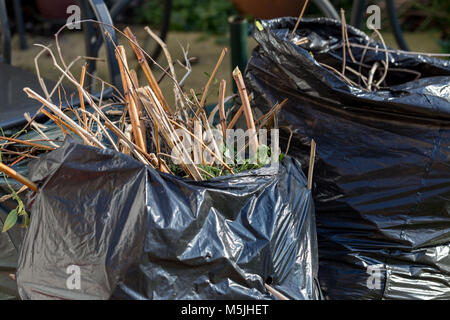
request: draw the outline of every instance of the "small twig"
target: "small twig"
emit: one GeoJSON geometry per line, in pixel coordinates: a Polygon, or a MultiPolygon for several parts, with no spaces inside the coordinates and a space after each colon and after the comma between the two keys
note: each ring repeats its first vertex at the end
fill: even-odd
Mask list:
{"type": "Polygon", "coordinates": [[[309,0],[306,0],[301,11],[294,28],[289,39],[291,42],[297,30],[300,22],[303,16],[307,6],[309,0]]]}
{"type": "Polygon", "coordinates": [[[10,141],[15,143],[20,144],[36,147],[43,150],[50,151],[55,150],[55,148],[44,145],[31,142],[17,139],[0,136],[0,140],[10,141]]]}
{"type": "Polygon", "coordinates": [[[370,92],[371,90],[372,84],[374,76],[376,71],[379,66],[379,63],[377,62],[375,62],[369,73],[368,81],[367,86],[367,88],[370,92]]]}
{"type": "Polygon", "coordinates": [[[353,55],[351,48],[349,44],[348,32],[348,28],[345,16],[345,12],[342,8],[341,10],[341,22],[344,28],[344,32],[343,37],[344,35],[344,40],[347,46],[349,55],[353,63],[354,62],[355,64],[356,60],[353,55]]]}
{"type": "Polygon", "coordinates": [[[279,299],[282,300],[291,300],[289,299],[281,293],[272,287],[267,284],[265,284],[266,289],[273,295],[279,299]]]}
{"type": "Polygon", "coordinates": [[[61,110],[51,103],[47,101],[42,97],[29,88],[24,88],[25,93],[31,98],[36,100],[43,104],[53,112],[59,116],[63,119],[69,124],[77,131],[79,135],[87,140],[89,140],[102,149],[106,149],[106,147],[94,137],[75,122],[69,117],[62,112],[61,110]]]}
{"type": "Polygon", "coordinates": [[[186,73],[180,81],[179,84],[182,87],[187,78],[189,77],[192,72],[192,70],[189,57],[188,56],[189,45],[188,45],[186,50],[180,43],[180,46],[182,50],[185,61],[185,62],[184,66],[178,59],[177,61],[182,67],[186,69],[186,73]]]}
{"type": "Polygon", "coordinates": [[[311,190],[312,189],[313,177],[314,167],[316,152],[316,144],[314,139],[312,139],[311,142],[311,148],[309,166],[308,175],[308,179],[307,186],[308,190],[311,190]]]}
{"type": "Polygon", "coordinates": [[[290,132],[290,134],[287,145],[285,152],[285,156],[286,154],[287,156],[290,149],[291,142],[293,135],[293,130],[289,127],[282,127],[288,129],[290,132]]]}
{"type": "Polygon", "coordinates": [[[169,51],[166,44],[162,40],[159,36],[154,33],[147,25],[144,29],[161,47],[162,48],[167,60],[169,67],[169,69],[171,72],[173,78],[176,82],[176,75],[172,59],[169,51]]]}
{"type": "MultiPolygon", "coordinates": [[[[414,52],[399,50],[388,49],[384,49],[372,47],[367,47],[368,50],[384,52],[397,54],[414,55],[434,56],[437,57],[450,57],[450,54],[431,53],[421,52],[414,52]]],[[[350,46],[351,46],[359,48],[366,48],[366,45],[362,45],[350,42],[350,46]]]]}
{"type": "Polygon", "coordinates": [[[0,151],[4,154],[10,154],[20,156],[24,156],[28,158],[30,158],[37,159],[38,157],[32,155],[27,153],[24,154],[23,152],[17,152],[9,150],[1,149],[0,147],[0,151]]]}
{"type": "MultiPolygon", "coordinates": [[[[372,33],[369,39],[364,47],[363,52],[362,52],[359,64],[359,73],[363,74],[362,73],[362,68],[363,66],[366,67],[370,69],[371,67],[367,65],[363,64],[365,57],[366,54],[371,42],[372,42],[376,34],[374,33],[372,33]]],[[[359,86],[361,83],[360,78],[358,81],[359,86]]],[[[367,85],[367,81],[365,84],[367,85]]]]}
{"type": "MultiPolygon", "coordinates": [[[[8,200],[14,197],[14,195],[13,194],[9,194],[0,198],[0,203],[6,202],[8,200]]],[[[15,195],[16,193],[17,195],[29,189],[26,185],[24,185],[17,191],[15,191],[15,195]]],[[[12,164],[11,167],[13,166],[12,164]]]]}
{"type": "Polygon", "coordinates": [[[11,178],[16,180],[23,184],[32,190],[36,192],[38,191],[38,189],[37,185],[11,168],[0,162],[0,171],[4,173],[11,178]]]}
{"type": "Polygon", "coordinates": [[[320,65],[330,70],[335,73],[339,76],[348,84],[355,87],[358,87],[367,91],[368,90],[361,87],[361,86],[354,82],[344,75],[334,68],[326,64],[322,63],[319,62],[320,65]]]}
{"type": "Polygon", "coordinates": [[[382,76],[378,81],[375,86],[379,86],[386,78],[388,73],[389,65],[389,54],[387,51],[387,47],[385,43],[384,39],[380,32],[375,28],[374,27],[374,32],[376,33],[378,37],[381,41],[385,50],[385,59],[384,72],[382,76]]]}
{"type": "Polygon", "coordinates": [[[24,115],[25,119],[26,119],[31,127],[37,131],[39,135],[45,139],[49,140],[49,143],[56,148],[60,147],[59,146],[52,142],[48,137],[41,129],[40,127],[34,120],[38,113],[38,111],[33,118],[32,120],[26,112],[24,115]]]}

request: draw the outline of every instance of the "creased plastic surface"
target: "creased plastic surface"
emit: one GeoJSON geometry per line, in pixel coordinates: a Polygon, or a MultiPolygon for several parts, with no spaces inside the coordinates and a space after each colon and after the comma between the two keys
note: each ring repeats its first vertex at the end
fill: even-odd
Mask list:
{"type": "MultiPolygon", "coordinates": [[[[10,276],[16,273],[17,266],[20,249],[23,242],[26,228],[15,226],[4,233],[0,233],[0,300],[5,299],[20,299],[16,282],[10,276]]],[[[0,198],[11,194],[11,188],[17,191],[21,189],[23,185],[15,180],[6,178],[0,173],[0,198]]],[[[43,131],[48,138],[54,141],[64,141],[64,136],[56,124],[51,119],[43,123],[45,127],[43,131]]],[[[9,212],[18,206],[17,201],[10,199],[0,203],[0,231],[2,230],[4,222],[9,212]]],[[[25,159],[13,166],[14,170],[27,177],[29,176],[28,164],[31,160],[25,159]]],[[[40,134],[34,131],[28,131],[21,134],[18,138],[21,140],[31,140],[40,138],[40,134]]],[[[20,131],[23,127],[13,127],[3,131],[5,136],[10,136],[20,131]]],[[[22,192],[17,195],[25,202],[26,193],[22,192]]],[[[18,217],[18,224],[22,225],[24,222],[23,217],[18,217]]],[[[107,143],[106,139],[103,143],[107,143]]],[[[46,144],[46,142],[41,143],[46,144]]]]}
{"type": "MultiPolygon", "coordinates": [[[[265,112],[276,103],[288,98],[288,102],[280,114],[280,126],[290,126],[294,133],[289,154],[299,159],[308,168],[310,138],[316,139],[318,153],[314,176],[313,195],[315,199],[319,247],[319,278],[325,298],[333,299],[450,299],[450,69],[449,62],[418,55],[389,54],[390,66],[398,68],[409,68],[421,73],[422,79],[413,82],[414,75],[400,72],[390,72],[388,79],[389,89],[372,93],[350,86],[318,63],[322,62],[340,69],[342,57],[340,44],[342,40],[340,22],[328,19],[303,19],[296,38],[307,36],[311,40],[305,50],[286,40],[295,23],[295,19],[284,18],[263,22],[264,31],[255,31],[254,37],[260,45],[253,53],[246,74],[247,88],[256,95],[254,104],[265,112]]],[[[350,42],[365,44],[369,38],[360,31],[349,27],[350,42]]],[[[385,60],[383,52],[367,51],[366,63],[385,60]]],[[[353,48],[353,54],[358,62],[363,50],[353,48]]],[[[283,131],[281,135],[282,145],[287,143],[289,132],[283,131]]]]}
{"type": "Polygon", "coordinates": [[[145,166],[129,157],[110,150],[100,150],[67,141],[61,148],[30,163],[31,180],[38,182],[41,190],[28,202],[32,209],[31,223],[26,235],[20,257],[18,271],[19,292],[23,299],[272,299],[263,284],[270,278],[273,287],[292,299],[317,299],[320,295],[317,279],[318,268],[316,231],[313,201],[299,162],[287,158],[279,168],[268,167],[253,171],[202,182],[189,181],[161,173],[145,166]],[[81,290],[69,290],[67,268],[72,265],[79,266],[81,290]]]}
{"type": "MultiPolygon", "coordinates": [[[[10,274],[15,274],[19,252],[20,244],[23,237],[22,230],[16,228],[10,230],[5,233],[0,232],[0,296],[0,300],[7,300],[16,299],[19,297],[16,283],[11,279],[10,274]]],[[[0,231],[3,229],[3,224],[9,211],[5,206],[0,206],[0,231]]]]}
{"type": "MultiPolygon", "coordinates": [[[[20,247],[22,243],[25,232],[25,229],[18,227],[13,228],[4,233],[2,231],[4,223],[10,211],[17,207],[17,203],[11,199],[0,203],[0,300],[14,300],[19,298],[16,282],[9,276],[16,273],[18,259],[20,247]]],[[[14,180],[6,181],[3,176],[0,175],[0,198],[11,193],[8,184],[17,190],[22,186],[14,180]]],[[[20,216],[19,223],[23,223],[20,216]]]]}

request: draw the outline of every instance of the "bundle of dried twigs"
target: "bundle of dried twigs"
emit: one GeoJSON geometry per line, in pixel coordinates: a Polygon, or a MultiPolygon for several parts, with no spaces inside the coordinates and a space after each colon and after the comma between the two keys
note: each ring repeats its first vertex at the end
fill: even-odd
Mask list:
{"type": "MultiPolygon", "coordinates": [[[[166,173],[187,176],[197,181],[260,166],[266,163],[237,162],[234,157],[229,162],[225,156],[231,146],[227,144],[227,130],[233,129],[240,116],[245,116],[249,134],[246,138],[233,135],[232,139],[245,139],[253,154],[261,148],[258,139],[258,130],[268,127],[274,115],[285,103],[275,106],[271,112],[255,123],[249,97],[240,70],[236,69],[232,75],[239,89],[239,95],[243,106],[226,111],[224,106],[232,97],[226,97],[227,82],[221,79],[217,106],[210,112],[206,112],[206,103],[210,90],[227,50],[223,49],[218,61],[208,81],[203,89],[199,100],[194,89],[184,92],[183,83],[190,73],[190,61],[187,50],[183,49],[184,67],[188,70],[180,82],[177,78],[174,62],[166,45],[150,28],[146,27],[146,32],[162,46],[168,65],[165,69],[154,61],[155,65],[163,71],[165,78],[173,82],[175,97],[173,105],[168,102],[148,62],[151,57],[142,49],[130,28],[118,32],[126,38],[147,83],[140,84],[136,70],[131,69],[124,46],[116,46],[115,51],[120,70],[123,88],[116,88],[104,81],[86,72],[86,65],[82,69],[80,80],[75,78],[71,70],[78,59],[68,64],[64,61],[58,38],[60,31],[56,35],[56,54],[50,47],[41,45],[42,51],[36,58],[36,68],[44,94],[42,95],[29,88],[23,88],[27,95],[43,105],[38,112],[45,115],[59,128],[61,135],[78,139],[87,145],[102,148],[112,148],[123,153],[131,155],[143,163],[166,173]],[[60,72],[61,76],[56,86],[49,90],[41,79],[37,59],[45,52],[52,58],[54,67],[60,72]],[[114,90],[114,99],[97,98],[84,87],[85,77],[93,77],[101,82],[102,92],[109,86],[114,90]],[[80,98],[80,107],[76,108],[72,106],[61,108],[63,97],[61,84],[64,79],[75,87],[80,98]],[[214,119],[217,112],[220,119],[217,124],[214,119]],[[229,119],[232,114],[231,110],[237,110],[233,118],[229,119]],[[192,146],[186,144],[186,139],[192,141],[192,146]]],[[[35,158],[41,153],[53,150],[59,146],[59,142],[49,139],[42,129],[42,125],[30,118],[26,127],[11,137],[0,136],[0,151],[7,166],[2,164],[0,170],[13,177],[17,177],[10,168],[27,158],[35,158]],[[41,139],[23,140],[18,138],[27,128],[37,132],[41,139]]],[[[34,190],[34,185],[21,178],[21,181],[34,190]]],[[[267,152],[272,153],[269,147],[267,152]]]]}
{"type": "MultiPolygon", "coordinates": [[[[341,8],[341,21],[342,43],[340,47],[342,50],[342,65],[336,65],[332,66],[319,61],[318,63],[343,80],[349,85],[369,92],[381,90],[388,88],[389,86],[387,79],[389,74],[396,73],[410,74],[409,80],[416,80],[422,77],[421,73],[412,69],[394,67],[389,63],[390,59],[389,54],[392,53],[406,55],[416,55],[433,56],[450,57],[448,54],[442,54],[418,52],[408,52],[400,50],[393,50],[388,48],[381,33],[375,28],[371,29],[374,31],[365,44],[358,43],[354,43],[349,40],[348,28],[345,16],[345,11],[341,8]],[[383,61],[368,62],[366,58],[369,51],[383,52],[385,57],[383,61]],[[357,60],[352,50],[356,48],[363,50],[360,56],[357,60]],[[381,46],[374,40],[377,38],[381,41],[381,46]]],[[[306,37],[296,40],[294,38],[309,1],[306,1],[298,18],[295,26],[288,40],[299,46],[306,45],[310,40],[306,37]]]]}

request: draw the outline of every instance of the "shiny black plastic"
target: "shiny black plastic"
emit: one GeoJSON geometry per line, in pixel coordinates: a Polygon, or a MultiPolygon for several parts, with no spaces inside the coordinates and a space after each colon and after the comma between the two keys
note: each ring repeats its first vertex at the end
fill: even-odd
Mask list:
{"type": "MultiPolygon", "coordinates": [[[[20,246],[23,236],[22,230],[16,228],[4,233],[0,232],[0,296],[0,300],[6,300],[17,299],[19,296],[16,283],[10,276],[15,274],[16,270],[20,246]]],[[[3,224],[9,211],[0,206],[0,231],[3,229],[3,224]]]]}
{"type": "Polygon", "coordinates": [[[39,192],[29,197],[28,203],[31,208],[31,220],[20,255],[17,277],[20,297],[26,299],[275,299],[264,287],[265,281],[291,299],[316,299],[321,296],[317,278],[318,267],[316,230],[312,197],[298,161],[286,157],[280,165],[199,182],[190,181],[156,171],[127,156],[111,150],[101,150],[67,141],[62,147],[32,162],[29,168],[30,178],[39,185],[39,192]],[[80,290],[77,290],[75,275],[79,267],[80,290]]]}
{"type": "MultiPolygon", "coordinates": [[[[308,165],[310,140],[314,138],[317,143],[317,156],[314,177],[313,196],[315,200],[319,250],[319,279],[326,299],[450,299],[450,62],[419,55],[400,53],[389,53],[390,68],[407,69],[420,73],[421,79],[415,80],[416,75],[409,72],[390,70],[385,88],[374,93],[350,86],[338,76],[318,63],[322,62],[341,71],[342,65],[342,38],[340,22],[323,18],[302,20],[295,38],[308,37],[309,43],[300,47],[287,40],[296,22],[292,17],[262,22],[263,30],[255,29],[254,36],[259,45],[253,53],[246,72],[246,81],[249,91],[255,94],[254,105],[265,111],[286,98],[289,102],[280,112],[280,127],[287,126],[293,131],[289,154],[300,160],[306,170],[308,165]]],[[[361,31],[349,27],[349,38],[352,43],[366,44],[369,38],[361,31]]],[[[369,65],[385,59],[385,52],[367,51],[365,61],[369,65]]],[[[353,47],[352,52],[356,60],[360,60],[363,49],[353,47]]],[[[289,131],[283,128],[281,145],[287,145],[289,131]]],[[[353,64],[347,52],[347,65],[358,71],[358,66],[353,64]]],[[[348,77],[358,81],[348,72],[348,77]]]]}

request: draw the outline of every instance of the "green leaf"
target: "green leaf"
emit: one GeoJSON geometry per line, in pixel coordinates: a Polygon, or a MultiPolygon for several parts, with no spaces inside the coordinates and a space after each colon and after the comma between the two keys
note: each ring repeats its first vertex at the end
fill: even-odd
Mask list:
{"type": "Polygon", "coordinates": [[[8,215],[7,218],[4,223],[2,232],[4,233],[10,229],[16,224],[18,216],[17,213],[17,209],[13,209],[8,215]]]}
{"type": "Polygon", "coordinates": [[[25,221],[22,227],[24,227],[22,228],[28,227],[29,223],[29,217],[25,210],[24,209],[23,214],[25,218],[25,221]]]}
{"type": "Polygon", "coordinates": [[[24,206],[23,202],[19,199],[18,201],[17,214],[19,216],[23,215],[24,212],[25,214],[24,206]]]}

